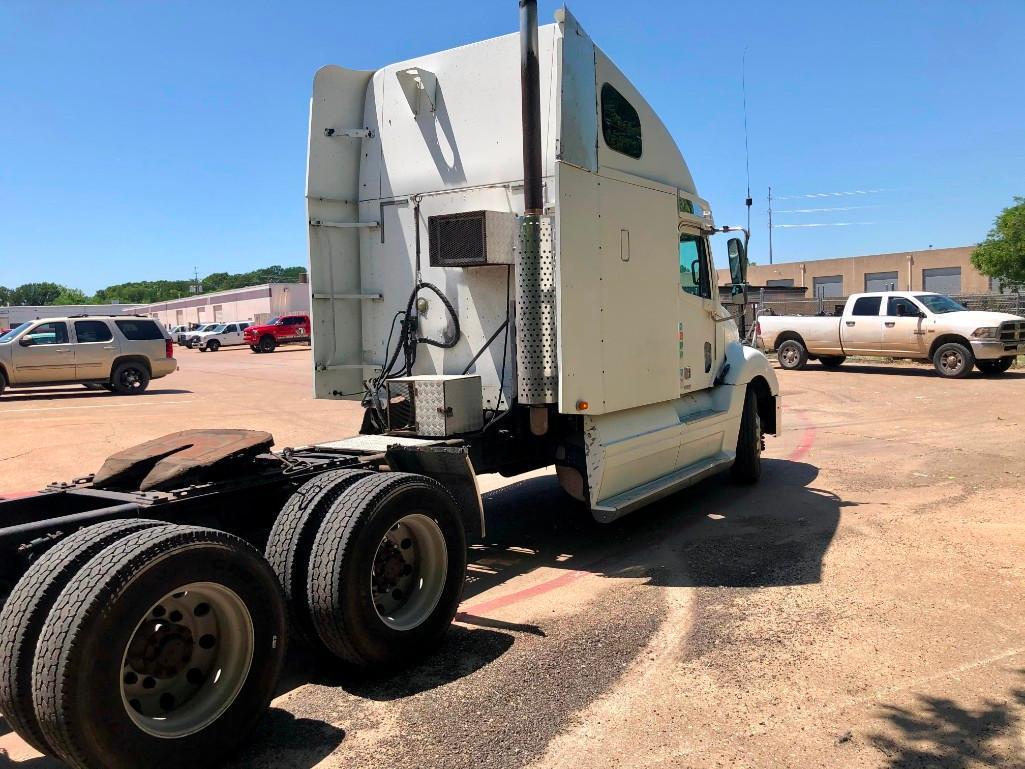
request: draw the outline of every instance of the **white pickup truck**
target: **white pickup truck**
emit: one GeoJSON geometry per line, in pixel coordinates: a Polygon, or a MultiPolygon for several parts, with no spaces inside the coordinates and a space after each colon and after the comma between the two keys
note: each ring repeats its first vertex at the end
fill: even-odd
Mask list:
{"type": "Polygon", "coordinates": [[[1025,354],[1025,318],[1005,313],[969,310],[949,297],[931,292],[882,292],[850,295],[841,316],[759,316],[755,331],[756,346],[766,351],[776,350],[780,367],[790,370],[803,369],[808,361],[817,359],[825,368],[837,368],[850,355],[931,360],[940,376],[955,378],[965,377],[975,365],[985,375],[996,375],[1008,371],[1018,354],[1025,354]]]}

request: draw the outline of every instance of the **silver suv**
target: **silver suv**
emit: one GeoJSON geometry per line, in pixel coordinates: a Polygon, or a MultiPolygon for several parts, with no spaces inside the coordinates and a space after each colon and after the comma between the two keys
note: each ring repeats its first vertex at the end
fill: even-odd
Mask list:
{"type": "Polygon", "coordinates": [[[151,379],[163,377],[177,370],[177,362],[173,356],[173,344],[160,324],[151,319],[135,316],[80,316],[41,319],[21,324],[0,336],[0,394],[8,387],[35,386],[74,383],[102,387],[119,394],[137,394],[145,391],[151,379]]]}

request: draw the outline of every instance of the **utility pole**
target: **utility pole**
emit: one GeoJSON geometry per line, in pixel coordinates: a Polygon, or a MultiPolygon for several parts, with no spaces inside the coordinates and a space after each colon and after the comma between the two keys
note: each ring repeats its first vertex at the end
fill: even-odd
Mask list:
{"type": "Polygon", "coordinates": [[[773,227],[772,222],[772,202],[771,185],[768,188],[768,234],[769,256],[769,262],[771,266],[773,263],[773,257],[772,234],[773,227]]]}

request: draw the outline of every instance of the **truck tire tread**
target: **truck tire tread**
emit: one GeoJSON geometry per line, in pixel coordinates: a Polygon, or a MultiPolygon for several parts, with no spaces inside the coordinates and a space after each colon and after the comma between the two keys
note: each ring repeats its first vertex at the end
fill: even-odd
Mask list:
{"type": "Polygon", "coordinates": [[[39,635],[50,611],[61,592],[85,563],[110,544],[136,531],[160,525],[159,521],[140,519],[123,519],[104,522],[85,527],[61,540],[33,563],[20,579],[0,612],[0,711],[10,727],[35,749],[44,753],[50,752],[35,715],[32,702],[32,666],[39,635]]]}
{"type": "Polygon", "coordinates": [[[309,645],[319,644],[318,636],[310,618],[306,584],[312,545],[324,516],[336,499],[356,481],[371,474],[369,470],[341,469],[324,473],[304,483],[288,500],[276,518],[265,548],[265,557],[277,575],[285,596],[293,637],[309,645]]]}
{"type": "Polygon", "coordinates": [[[320,639],[330,652],[354,666],[385,669],[408,664],[416,655],[428,652],[451,622],[457,608],[465,576],[466,556],[465,534],[455,501],[444,487],[433,479],[422,475],[395,472],[375,475],[358,481],[336,500],[326,515],[314,542],[308,581],[309,601],[312,618],[320,639]],[[361,533],[376,511],[385,505],[397,491],[419,485],[422,491],[439,494],[451,501],[452,518],[458,530],[457,542],[448,545],[450,579],[440,600],[432,617],[415,630],[402,634],[410,639],[416,638],[416,644],[403,644],[404,649],[381,649],[359,618],[346,610],[346,590],[353,586],[346,584],[346,568],[358,554],[361,533]]]}
{"type": "MultiPolygon", "coordinates": [[[[244,540],[225,532],[196,527],[162,525],[134,533],[107,546],[83,566],[60,594],[40,634],[32,675],[34,706],[43,734],[56,755],[76,769],[132,769],[139,766],[172,766],[179,756],[188,755],[190,767],[209,766],[241,739],[268,706],[284,657],[285,608],[274,574],[259,553],[244,540]],[[246,581],[236,580],[231,589],[253,598],[245,604],[257,629],[252,664],[236,697],[217,721],[192,734],[176,739],[161,739],[145,734],[130,720],[121,701],[111,705],[115,693],[98,685],[96,679],[115,659],[120,670],[120,654],[106,661],[95,653],[119,653],[119,639],[126,642],[124,626],[112,624],[119,612],[134,618],[139,602],[124,597],[155,572],[180,569],[183,565],[213,577],[243,573],[246,581]],[[88,692],[89,712],[75,709],[83,699],[83,690],[88,692]]],[[[174,589],[173,578],[167,579],[167,589],[174,589]]]]}

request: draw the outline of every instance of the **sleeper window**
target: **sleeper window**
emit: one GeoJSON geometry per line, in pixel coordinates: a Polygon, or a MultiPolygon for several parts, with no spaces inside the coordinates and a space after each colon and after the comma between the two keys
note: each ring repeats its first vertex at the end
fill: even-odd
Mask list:
{"type": "Polygon", "coordinates": [[[605,83],[601,90],[602,133],[606,145],[611,149],[634,158],[640,158],[642,153],[642,136],[640,119],[636,109],[611,84],[605,83]]]}

